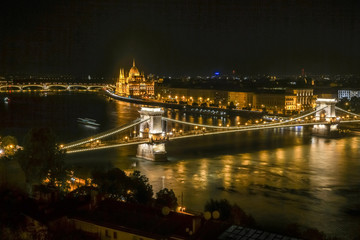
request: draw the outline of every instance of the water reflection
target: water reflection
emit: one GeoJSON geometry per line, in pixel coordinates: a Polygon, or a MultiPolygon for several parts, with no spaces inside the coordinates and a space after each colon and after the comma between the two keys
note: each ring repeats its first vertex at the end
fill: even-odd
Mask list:
{"type": "MultiPolygon", "coordinates": [[[[163,186],[174,190],[177,196],[184,195],[184,204],[189,208],[202,211],[206,201],[212,198],[220,199],[225,198],[237,204],[253,215],[259,224],[281,229],[291,222],[296,222],[309,227],[316,227],[328,234],[335,234],[351,240],[358,233],[360,218],[360,206],[358,202],[360,195],[360,140],[359,136],[328,140],[311,136],[311,129],[307,128],[300,130],[287,130],[281,128],[277,129],[204,137],[168,142],[166,146],[169,158],[168,163],[156,163],[135,158],[136,146],[68,155],[67,164],[75,167],[82,175],[89,175],[93,169],[117,167],[126,170],[139,170],[149,178],[155,193],[160,190],[163,186]]],[[[102,125],[100,131],[117,127],[137,118],[139,106],[117,101],[108,101],[101,96],[87,95],[64,96],[48,96],[46,101],[31,98],[26,101],[20,98],[22,107],[29,103],[29,110],[19,111],[20,107],[15,99],[7,110],[0,106],[1,116],[0,121],[4,134],[15,134],[20,139],[31,127],[49,123],[63,141],[75,140],[93,133],[82,131],[74,120],[81,115],[97,119],[102,125]],[[32,118],[26,120],[22,116],[26,113],[32,118]],[[61,110],[54,112],[54,103],[61,110]]],[[[224,118],[207,115],[202,116],[187,114],[177,111],[167,111],[166,116],[188,121],[217,125],[235,125],[239,122],[243,123],[248,120],[240,117],[224,118]]]]}

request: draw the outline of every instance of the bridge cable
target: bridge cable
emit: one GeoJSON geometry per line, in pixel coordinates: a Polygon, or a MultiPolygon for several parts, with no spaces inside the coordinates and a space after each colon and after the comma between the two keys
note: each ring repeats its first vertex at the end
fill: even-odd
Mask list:
{"type": "Polygon", "coordinates": [[[358,114],[353,113],[343,109],[336,106],[335,105],[335,109],[338,110],[342,111],[349,114],[359,117],[360,117],[360,115],[358,114]]]}
{"type": "Polygon", "coordinates": [[[324,107],[306,114],[292,119],[277,123],[263,124],[262,124],[251,126],[232,127],[220,126],[207,125],[201,124],[191,123],[184,121],[167,118],[163,117],[162,119],[165,121],[170,121],[182,124],[190,125],[195,126],[205,127],[209,128],[226,129],[245,129],[256,128],[262,126],[270,126],[283,125],[286,123],[295,121],[302,118],[306,117],[322,110],[327,107],[324,107]]]}
{"type": "Polygon", "coordinates": [[[148,119],[140,120],[140,118],[139,118],[131,122],[130,125],[127,124],[117,128],[92,136],[85,138],[87,140],[82,139],[75,142],[72,142],[65,145],[62,149],[66,149],[81,145],[87,143],[104,138],[115,134],[125,130],[141,123],[150,120],[148,119]]]}

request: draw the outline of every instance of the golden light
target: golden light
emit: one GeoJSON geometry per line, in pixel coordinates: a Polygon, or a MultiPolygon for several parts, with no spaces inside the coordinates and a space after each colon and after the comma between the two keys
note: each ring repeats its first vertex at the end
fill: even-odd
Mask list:
{"type": "Polygon", "coordinates": [[[220,122],[219,124],[220,128],[222,125],[220,122]]]}

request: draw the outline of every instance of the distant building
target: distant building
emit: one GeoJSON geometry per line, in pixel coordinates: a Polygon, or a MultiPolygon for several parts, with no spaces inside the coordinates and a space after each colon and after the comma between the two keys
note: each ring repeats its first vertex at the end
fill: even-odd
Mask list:
{"type": "Polygon", "coordinates": [[[142,74],[141,75],[138,69],[135,65],[135,60],[133,60],[133,65],[129,71],[126,75],[124,69],[120,69],[119,77],[116,84],[116,91],[119,95],[126,96],[142,96],[140,97],[149,96],[154,96],[154,81],[152,80],[147,80],[142,72],[142,74]]]}
{"type": "Polygon", "coordinates": [[[251,107],[253,104],[253,99],[254,93],[252,92],[228,92],[228,103],[233,102],[237,109],[238,108],[242,109],[245,108],[251,108],[251,107]]]}
{"type": "Polygon", "coordinates": [[[191,105],[195,103],[199,105],[214,106],[224,107],[229,106],[232,102],[237,109],[246,109],[259,110],[264,109],[271,112],[282,113],[285,111],[299,111],[313,108],[315,103],[316,98],[313,94],[313,89],[309,88],[304,88],[273,90],[275,89],[259,91],[230,91],[210,89],[199,89],[167,87],[165,86],[157,85],[155,91],[155,95],[157,99],[167,102],[180,103],[191,105]]]}
{"type": "Polygon", "coordinates": [[[277,111],[281,111],[284,109],[285,105],[285,95],[284,91],[280,91],[278,92],[258,92],[253,95],[253,103],[252,108],[257,109],[263,109],[277,111]]]}
{"type": "Polygon", "coordinates": [[[158,100],[166,101],[179,102],[190,104],[196,103],[200,104],[205,103],[208,105],[215,104],[223,105],[221,104],[227,105],[228,99],[228,92],[220,90],[202,89],[178,88],[167,87],[157,86],[155,95],[158,100]]]}
{"type": "Polygon", "coordinates": [[[285,108],[284,106],[285,111],[294,111],[299,110],[299,106],[297,104],[297,96],[295,94],[291,95],[290,94],[285,96],[285,108]]]}
{"type": "Polygon", "coordinates": [[[353,97],[360,97],[360,90],[355,90],[345,89],[341,89],[343,90],[338,90],[338,99],[340,100],[344,98],[346,98],[350,100],[353,97]]]}

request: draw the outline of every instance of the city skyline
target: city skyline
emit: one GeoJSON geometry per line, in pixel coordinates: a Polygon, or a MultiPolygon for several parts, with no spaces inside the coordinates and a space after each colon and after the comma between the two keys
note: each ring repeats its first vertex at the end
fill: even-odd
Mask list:
{"type": "Polygon", "coordinates": [[[234,72],[241,74],[273,73],[280,74],[290,74],[299,73],[303,67],[307,72],[336,74],[359,73],[360,46],[356,43],[360,41],[360,18],[357,14],[360,5],[355,1],[245,1],[120,1],[103,1],[94,0],[85,2],[63,1],[59,3],[17,1],[6,4],[1,23],[2,37],[0,41],[0,73],[31,73],[36,74],[49,73],[114,76],[122,66],[127,67],[134,57],[139,67],[147,74],[152,73],[160,75],[210,75],[216,72],[227,74],[234,72]]]}

